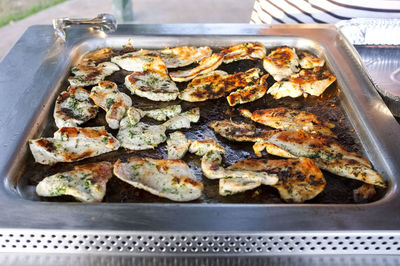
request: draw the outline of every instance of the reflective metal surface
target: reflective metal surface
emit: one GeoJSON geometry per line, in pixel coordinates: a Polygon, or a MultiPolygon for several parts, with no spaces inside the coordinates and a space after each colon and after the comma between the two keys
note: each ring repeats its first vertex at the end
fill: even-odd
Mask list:
{"type": "Polygon", "coordinates": [[[172,245],[177,245],[175,253],[184,254],[183,247],[191,254],[222,254],[235,252],[235,247],[239,247],[238,255],[259,254],[278,254],[284,249],[293,254],[302,254],[300,247],[304,245],[314,247],[305,249],[311,254],[342,253],[366,253],[361,249],[352,247],[374,245],[370,239],[389,250],[376,249],[376,253],[397,254],[399,245],[400,213],[395,211],[400,205],[398,186],[400,175],[400,142],[398,137],[400,127],[374,88],[354,50],[332,26],[300,25],[295,26],[213,25],[195,25],[121,25],[117,31],[109,34],[93,32],[78,28],[67,29],[68,38],[65,43],[57,42],[50,26],[35,26],[29,29],[0,64],[0,100],[0,136],[2,140],[2,149],[0,153],[0,172],[3,183],[0,187],[0,207],[8,212],[0,220],[0,226],[3,230],[0,240],[6,251],[23,251],[25,245],[28,252],[62,252],[79,247],[76,252],[86,252],[85,246],[89,245],[90,252],[97,252],[96,246],[101,246],[99,252],[107,252],[107,245],[114,252],[130,253],[129,247],[136,251],[134,241],[144,249],[146,254],[162,247],[169,250],[172,245]],[[290,205],[256,204],[139,204],[108,204],[104,203],[94,204],[38,202],[23,199],[15,188],[27,151],[27,139],[40,136],[46,120],[51,112],[57,91],[69,68],[84,52],[106,46],[118,47],[129,42],[134,46],[152,48],[187,44],[200,45],[226,45],[244,41],[258,41],[271,45],[283,42],[290,46],[305,47],[325,56],[329,67],[334,70],[342,93],[340,97],[341,103],[369,159],[390,185],[383,199],[373,203],[360,205],[354,204],[294,204],[290,205]],[[33,234],[32,239],[41,241],[34,248],[32,242],[23,245],[33,234]],[[168,247],[165,240],[155,242],[155,237],[171,237],[168,247]],[[214,236],[218,237],[211,246],[207,242],[214,236]],[[44,242],[51,241],[48,245],[42,243],[41,234],[44,242]],[[139,235],[142,239],[132,240],[139,235]],[[11,243],[12,238],[20,241],[11,243]],[[232,239],[235,235],[241,240],[232,239]],[[241,246],[242,238],[245,244],[241,246]]]}

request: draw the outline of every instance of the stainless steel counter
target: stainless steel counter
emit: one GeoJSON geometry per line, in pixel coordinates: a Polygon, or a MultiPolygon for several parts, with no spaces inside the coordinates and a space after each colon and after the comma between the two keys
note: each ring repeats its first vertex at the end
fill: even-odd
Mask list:
{"type": "Polygon", "coordinates": [[[121,25],[117,32],[107,35],[78,28],[69,30],[66,44],[57,41],[50,26],[33,26],[26,32],[0,64],[0,136],[3,142],[0,154],[0,172],[3,183],[0,187],[0,207],[5,214],[0,220],[0,246],[4,252],[15,252],[87,254],[133,254],[138,255],[161,254],[199,255],[336,254],[398,254],[400,247],[400,214],[396,211],[400,205],[398,186],[400,174],[400,144],[398,136],[400,127],[374,88],[352,48],[333,27],[321,26],[279,26],[275,27],[247,25],[121,25]],[[38,117],[46,115],[52,103],[49,99],[54,98],[55,90],[66,75],[65,71],[80,54],[96,45],[111,45],[128,36],[138,36],[149,43],[165,38],[170,40],[194,38],[216,42],[234,37],[240,40],[256,40],[272,36],[304,38],[321,43],[322,50],[329,55],[328,60],[333,68],[338,69],[338,81],[343,89],[343,105],[359,135],[364,149],[373,163],[384,175],[389,184],[388,192],[383,199],[373,203],[361,205],[356,204],[342,205],[304,204],[300,205],[212,204],[95,204],[34,202],[22,198],[13,187],[11,176],[18,172],[16,161],[20,160],[26,149],[26,139],[40,131],[42,125],[36,122],[38,117]],[[329,31],[328,38],[321,39],[322,31],[329,31]],[[97,42],[88,42],[94,38],[97,42]]]}

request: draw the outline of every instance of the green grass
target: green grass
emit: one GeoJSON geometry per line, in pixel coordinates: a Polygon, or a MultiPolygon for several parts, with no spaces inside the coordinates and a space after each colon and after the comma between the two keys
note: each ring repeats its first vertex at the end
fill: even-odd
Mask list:
{"type": "Polygon", "coordinates": [[[12,21],[17,21],[23,19],[32,15],[40,11],[61,3],[67,1],[65,0],[53,0],[43,4],[34,5],[26,10],[18,12],[12,12],[6,16],[0,18],[0,27],[4,26],[8,24],[12,21]]]}

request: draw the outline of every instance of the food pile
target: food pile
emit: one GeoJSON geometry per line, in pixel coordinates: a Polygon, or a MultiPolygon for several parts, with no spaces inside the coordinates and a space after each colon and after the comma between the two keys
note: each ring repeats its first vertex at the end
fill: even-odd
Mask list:
{"type": "Polygon", "coordinates": [[[250,110],[252,105],[270,95],[272,101],[290,97],[304,102],[313,97],[323,97],[324,92],[337,79],[324,67],[325,61],[305,51],[296,52],[294,48],[282,47],[267,49],[260,43],[242,43],[215,52],[209,47],[190,47],[186,46],[156,50],[143,49],[120,52],[105,48],[88,53],[71,70],[71,75],[68,79],[69,87],[59,95],[55,103],[53,118],[58,129],[53,136],[29,140],[29,147],[36,162],[43,165],[74,162],[122,149],[129,157],[114,157],[112,161],[104,161],[75,165],[72,170],[54,174],[43,178],[36,186],[36,193],[43,197],[69,195],[82,202],[101,202],[104,198],[108,181],[114,176],[126,183],[157,196],[180,202],[197,200],[202,196],[205,185],[196,173],[195,165],[184,162],[189,157],[198,157],[202,174],[206,178],[219,180],[219,195],[226,197],[265,186],[276,188],[283,201],[299,203],[316,198],[328,185],[322,170],[347,178],[358,180],[364,183],[355,193],[360,197],[373,193],[375,186],[384,188],[386,184],[367,159],[343,146],[334,131],[336,124],[308,111],[283,106],[250,110]],[[215,136],[186,137],[191,128],[202,124],[202,110],[219,104],[228,104],[227,113],[237,112],[242,119],[239,123],[231,119],[213,120],[205,126],[214,132],[215,136]],[[224,158],[230,145],[238,142],[244,142],[246,146],[251,145],[254,152],[252,158],[242,158],[229,165],[224,165],[224,158]],[[220,68],[239,61],[259,62],[263,66],[229,73],[220,68]],[[167,158],[154,158],[150,156],[136,156],[139,151],[165,149],[167,158]],[[85,125],[101,112],[105,112],[105,123],[90,127],[85,125]],[[122,85],[108,78],[117,72],[126,73],[122,85]],[[150,102],[145,109],[139,105],[140,101],[150,102]],[[264,151],[280,158],[269,159],[264,151]],[[191,103],[191,108],[184,110],[185,103],[191,103]]]}

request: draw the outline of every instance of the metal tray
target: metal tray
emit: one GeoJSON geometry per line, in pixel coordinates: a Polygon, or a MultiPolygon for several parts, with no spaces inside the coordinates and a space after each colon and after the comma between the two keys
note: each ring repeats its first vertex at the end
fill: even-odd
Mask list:
{"type": "Polygon", "coordinates": [[[368,78],[354,49],[333,26],[301,25],[295,26],[205,25],[121,25],[118,31],[107,35],[102,32],[91,31],[81,28],[70,28],[66,43],[58,42],[52,34],[51,28],[46,26],[32,26],[0,64],[2,82],[0,114],[0,135],[4,145],[0,155],[0,172],[4,182],[0,189],[0,206],[13,211],[1,219],[0,242],[5,250],[12,251],[16,249],[62,251],[97,251],[153,253],[157,251],[167,253],[183,252],[189,254],[289,252],[338,252],[337,245],[347,246],[341,252],[358,252],[356,246],[373,243],[388,244],[387,254],[399,247],[399,214],[390,211],[400,204],[397,186],[400,172],[399,140],[397,136],[400,128],[368,78]],[[128,42],[137,47],[155,48],[188,44],[197,45],[225,46],[242,41],[259,41],[269,46],[287,45],[310,50],[319,55],[325,55],[329,68],[335,72],[342,93],[338,96],[342,107],[356,133],[364,152],[389,185],[387,192],[380,200],[367,204],[278,204],[223,204],[131,203],[125,204],[115,203],[85,204],[68,202],[62,203],[32,201],[22,197],[17,185],[28,155],[27,139],[42,135],[55,99],[71,65],[76,62],[83,53],[101,47],[120,47],[128,42]],[[25,241],[33,238],[38,244],[25,241]]]}

